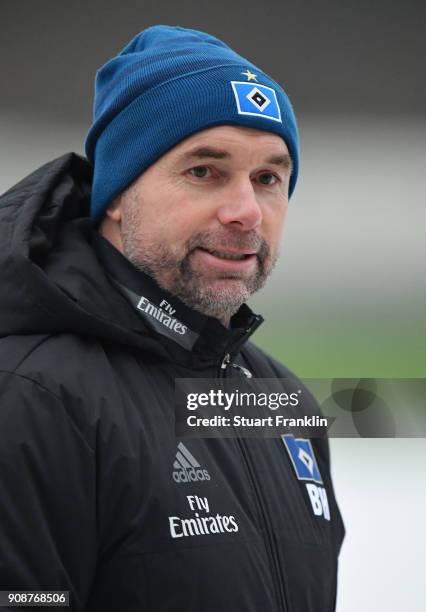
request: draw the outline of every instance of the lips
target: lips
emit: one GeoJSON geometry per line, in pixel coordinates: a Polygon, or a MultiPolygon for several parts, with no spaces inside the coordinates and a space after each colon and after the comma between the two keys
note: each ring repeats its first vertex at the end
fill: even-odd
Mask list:
{"type": "Polygon", "coordinates": [[[199,247],[194,250],[194,254],[197,260],[204,266],[230,272],[244,272],[251,271],[257,266],[257,255],[253,252],[244,252],[236,250],[209,250],[199,247]]]}
{"type": "Polygon", "coordinates": [[[233,251],[210,250],[205,249],[201,249],[219,258],[227,260],[243,260],[252,255],[254,255],[254,253],[239,252],[233,251]]]}

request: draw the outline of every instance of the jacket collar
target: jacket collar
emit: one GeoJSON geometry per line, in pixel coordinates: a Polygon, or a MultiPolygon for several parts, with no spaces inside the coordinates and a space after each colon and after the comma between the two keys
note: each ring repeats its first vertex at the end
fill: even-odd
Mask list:
{"type": "Polygon", "coordinates": [[[93,246],[97,255],[112,283],[132,306],[142,320],[145,327],[164,347],[173,359],[196,369],[202,369],[219,361],[228,353],[232,356],[236,355],[242,346],[263,321],[261,316],[253,313],[244,303],[231,319],[230,329],[225,328],[217,319],[202,314],[189,307],[176,297],[160,287],[152,277],[140,271],[108,241],[95,231],[93,238],[93,246]]]}

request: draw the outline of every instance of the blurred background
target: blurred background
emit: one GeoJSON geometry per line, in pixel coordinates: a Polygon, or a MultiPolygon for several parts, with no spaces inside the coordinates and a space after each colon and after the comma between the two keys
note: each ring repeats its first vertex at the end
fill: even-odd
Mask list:
{"type": "MultiPolygon", "coordinates": [[[[90,124],[95,71],[144,27],[161,23],[206,30],[270,73],[289,93],[298,117],[301,140],[301,174],[290,208],[280,261],[267,288],[254,298],[252,304],[266,319],[255,340],[302,377],[426,377],[425,263],[426,259],[426,96],[425,59],[426,3],[419,1],[389,2],[378,0],[304,2],[237,0],[146,1],[76,0],[72,3],[55,0],[13,3],[0,0],[0,192],[40,165],[70,150],[82,154],[85,134],[90,124]]],[[[426,505],[426,440],[331,440],[334,481],[348,533],[341,554],[338,612],[400,611],[423,612],[426,608],[426,595],[421,591],[426,568],[423,518],[426,505]]]]}

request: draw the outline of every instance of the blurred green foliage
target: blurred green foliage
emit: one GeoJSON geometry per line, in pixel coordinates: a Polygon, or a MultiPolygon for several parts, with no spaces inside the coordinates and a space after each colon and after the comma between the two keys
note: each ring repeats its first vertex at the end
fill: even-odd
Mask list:
{"type": "Polygon", "coordinates": [[[401,321],[384,320],[344,321],[335,314],[327,322],[321,317],[316,321],[307,321],[293,313],[293,317],[287,316],[285,324],[275,316],[270,316],[255,334],[253,341],[280,361],[300,377],[324,377],[329,378],[344,377],[401,378],[426,378],[426,322],[419,317],[405,319],[401,313],[401,321]]]}

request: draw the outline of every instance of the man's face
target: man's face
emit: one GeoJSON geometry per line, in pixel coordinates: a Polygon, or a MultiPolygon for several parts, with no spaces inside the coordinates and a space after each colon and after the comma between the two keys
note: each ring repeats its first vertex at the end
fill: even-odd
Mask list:
{"type": "Polygon", "coordinates": [[[154,277],[158,284],[180,298],[186,304],[227,324],[230,317],[248,297],[262,286],[273,268],[278,255],[278,248],[288,205],[288,193],[291,163],[286,145],[278,135],[258,130],[231,126],[219,126],[199,132],[176,146],[145,171],[111,206],[107,215],[119,225],[120,237],[115,244],[135,266],[154,277]]]}

